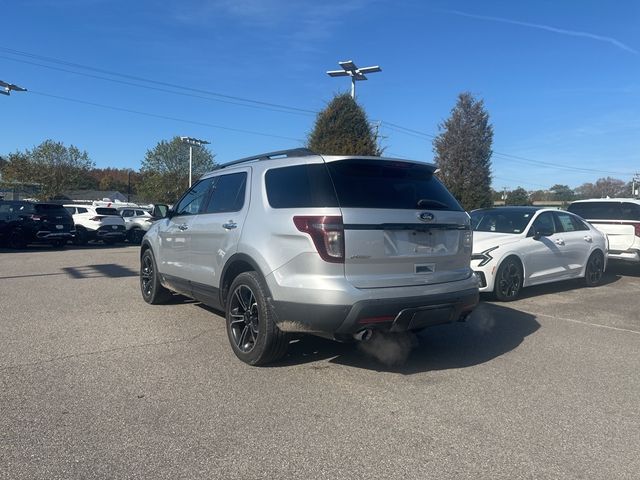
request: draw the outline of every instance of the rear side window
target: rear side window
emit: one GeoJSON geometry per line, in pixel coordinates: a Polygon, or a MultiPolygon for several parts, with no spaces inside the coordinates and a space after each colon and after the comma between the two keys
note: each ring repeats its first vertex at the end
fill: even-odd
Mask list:
{"type": "Polygon", "coordinates": [[[216,177],[211,196],[203,213],[214,213],[233,212],[240,211],[244,204],[246,185],[246,180],[247,176],[246,172],[240,172],[216,177]]]}
{"type": "Polygon", "coordinates": [[[276,208],[308,208],[337,207],[338,203],[326,164],[308,164],[285,167],[268,170],[265,175],[265,181],[268,200],[271,207],[276,208]]]}
{"type": "Polygon", "coordinates": [[[340,206],[348,208],[409,209],[428,209],[462,211],[462,207],[451,194],[433,174],[430,167],[412,163],[396,161],[355,159],[329,162],[327,166],[334,184],[340,206]]]}
{"type": "Polygon", "coordinates": [[[569,206],[568,210],[571,212],[589,220],[633,220],[640,221],[640,205],[628,202],[586,202],[582,203],[574,203],[569,206]]]}
{"type": "Polygon", "coordinates": [[[556,213],[558,221],[562,228],[562,231],[567,232],[590,230],[579,218],[564,212],[558,212],[556,213]]]}

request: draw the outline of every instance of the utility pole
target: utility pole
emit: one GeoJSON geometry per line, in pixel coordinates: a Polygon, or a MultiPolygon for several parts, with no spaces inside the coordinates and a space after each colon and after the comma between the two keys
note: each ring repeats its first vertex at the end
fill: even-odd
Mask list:
{"type": "Polygon", "coordinates": [[[338,62],[343,70],[327,71],[327,74],[332,77],[338,77],[347,76],[351,77],[351,96],[355,101],[355,82],[367,80],[367,77],[363,74],[370,73],[380,72],[381,68],[378,66],[374,66],[359,68],[350,60],[346,61],[338,62]]]}
{"type": "Polygon", "coordinates": [[[632,198],[638,198],[638,190],[640,186],[640,173],[635,172],[632,182],[632,198]]]}
{"type": "Polygon", "coordinates": [[[11,91],[17,91],[22,92],[27,91],[27,89],[16,85],[5,82],[1,80],[0,81],[0,94],[1,94],[9,96],[11,91]]]}
{"type": "Polygon", "coordinates": [[[180,136],[181,142],[189,145],[189,187],[193,186],[192,185],[192,150],[193,146],[202,146],[211,143],[207,141],[185,136],[180,136]]]}

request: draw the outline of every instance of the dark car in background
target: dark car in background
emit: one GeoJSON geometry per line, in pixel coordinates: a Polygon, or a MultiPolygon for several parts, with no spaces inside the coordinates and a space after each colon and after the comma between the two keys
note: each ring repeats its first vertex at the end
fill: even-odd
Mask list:
{"type": "Polygon", "coordinates": [[[73,219],[63,206],[55,204],[26,201],[12,201],[0,200],[0,244],[4,244],[12,248],[23,248],[32,243],[48,243],[57,247],[64,247],[68,241],[73,239],[75,232],[73,219]]]}

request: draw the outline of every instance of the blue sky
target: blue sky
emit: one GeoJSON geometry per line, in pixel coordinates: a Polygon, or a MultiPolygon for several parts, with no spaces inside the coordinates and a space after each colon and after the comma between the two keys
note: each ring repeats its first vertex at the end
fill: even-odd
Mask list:
{"type": "Polygon", "coordinates": [[[98,167],[139,168],[146,151],[163,139],[186,135],[209,140],[218,163],[253,154],[302,145],[314,122],[314,113],[322,109],[335,93],[349,90],[349,79],[328,77],[324,71],[337,69],[339,60],[353,60],[358,66],[381,65],[382,71],[357,84],[357,96],[372,121],[379,121],[387,155],[432,161],[431,137],[448,116],[459,92],[468,91],[485,101],[494,129],[493,185],[495,189],[523,187],[532,191],[559,183],[575,187],[607,175],[627,181],[640,167],[640,3],[636,0],[605,1],[575,0],[498,1],[270,0],[184,0],[180,2],[141,0],[25,0],[0,3],[0,79],[29,88],[28,92],[0,96],[0,155],[33,147],[49,138],[86,149],[98,167]]]}

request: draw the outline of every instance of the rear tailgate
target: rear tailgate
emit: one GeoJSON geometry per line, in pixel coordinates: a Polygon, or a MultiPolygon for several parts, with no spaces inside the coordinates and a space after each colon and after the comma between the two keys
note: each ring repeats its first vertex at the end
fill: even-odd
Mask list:
{"type": "Polygon", "coordinates": [[[607,235],[609,240],[609,250],[614,251],[625,251],[633,247],[634,243],[636,240],[636,225],[640,225],[640,222],[605,222],[597,220],[589,220],[590,223],[596,228],[607,235]]]}
{"type": "Polygon", "coordinates": [[[471,237],[469,216],[433,174],[435,167],[425,163],[373,157],[353,158],[325,157],[343,216],[345,248],[345,276],[356,288],[372,288],[405,286],[440,283],[460,280],[469,277],[471,247],[471,237]]]}
{"type": "Polygon", "coordinates": [[[348,281],[358,288],[371,288],[408,286],[440,283],[461,280],[469,276],[469,245],[471,236],[467,214],[463,212],[439,211],[427,212],[434,216],[427,224],[419,220],[419,216],[423,211],[399,210],[378,210],[364,211],[356,209],[342,209],[345,233],[345,275],[348,281]],[[466,235],[467,241],[467,253],[463,252],[466,235]]]}

